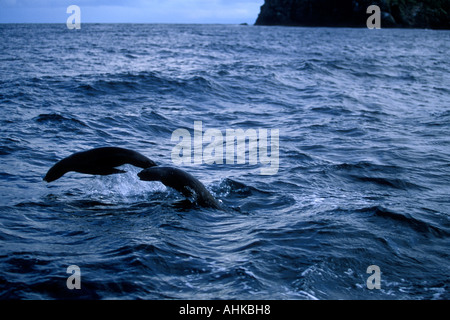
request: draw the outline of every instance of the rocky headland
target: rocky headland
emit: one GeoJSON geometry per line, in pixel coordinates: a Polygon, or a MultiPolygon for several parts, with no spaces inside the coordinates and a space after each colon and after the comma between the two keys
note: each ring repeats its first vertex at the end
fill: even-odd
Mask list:
{"type": "Polygon", "coordinates": [[[381,28],[418,28],[441,29],[450,29],[450,0],[427,0],[423,1],[409,0],[339,0],[335,1],[327,0],[265,0],[255,24],[260,25],[310,26],[339,27],[366,27],[366,22],[370,14],[366,13],[367,8],[371,5],[376,5],[380,7],[381,13],[381,28]]]}

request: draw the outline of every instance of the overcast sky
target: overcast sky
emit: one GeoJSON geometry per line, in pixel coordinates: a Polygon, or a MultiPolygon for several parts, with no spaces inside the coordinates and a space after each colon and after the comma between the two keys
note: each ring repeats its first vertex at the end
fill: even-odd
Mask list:
{"type": "Polygon", "coordinates": [[[264,0],[128,0],[10,0],[0,0],[0,23],[65,23],[70,15],[66,13],[67,7],[71,5],[78,5],[81,10],[81,23],[112,23],[116,22],[123,23],[245,23],[254,24],[264,0]]]}

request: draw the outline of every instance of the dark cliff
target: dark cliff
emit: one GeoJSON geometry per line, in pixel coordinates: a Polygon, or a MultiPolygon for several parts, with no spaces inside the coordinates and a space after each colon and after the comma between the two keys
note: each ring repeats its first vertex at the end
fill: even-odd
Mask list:
{"type": "Polygon", "coordinates": [[[255,24],[260,25],[316,26],[343,27],[366,27],[367,18],[371,15],[366,13],[367,8],[371,5],[378,5],[381,10],[381,27],[429,28],[434,29],[450,29],[450,0],[427,0],[423,1],[409,0],[337,0],[333,1],[329,0],[265,0],[255,24]]]}

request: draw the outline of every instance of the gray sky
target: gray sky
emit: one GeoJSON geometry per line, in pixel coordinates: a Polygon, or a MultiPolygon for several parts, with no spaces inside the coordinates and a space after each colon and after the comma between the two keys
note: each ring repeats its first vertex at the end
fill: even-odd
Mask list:
{"type": "Polygon", "coordinates": [[[254,24],[264,0],[128,0],[39,0],[0,0],[0,23],[65,23],[70,14],[66,13],[67,6],[76,5],[81,8],[81,23],[97,22],[102,23],[112,23],[116,22],[125,23],[244,23],[254,24]]]}

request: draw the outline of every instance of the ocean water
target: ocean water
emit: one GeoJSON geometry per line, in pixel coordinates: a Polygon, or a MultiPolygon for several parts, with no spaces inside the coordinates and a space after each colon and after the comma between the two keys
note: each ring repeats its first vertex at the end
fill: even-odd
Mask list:
{"type": "MultiPolygon", "coordinates": [[[[0,299],[449,299],[450,171],[450,32],[432,30],[299,28],[222,25],[108,25],[82,24],[81,30],[70,30],[63,24],[0,25],[0,299]],[[71,172],[49,185],[41,179],[55,162],[73,153],[101,146],[119,146],[139,151],[159,164],[179,167],[198,177],[226,209],[222,211],[184,203],[181,195],[157,182],[139,181],[137,168],[125,165],[126,174],[98,177],[71,172]],[[173,151],[179,141],[171,138],[176,129],[188,130],[194,143],[194,124],[201,122],[203,134],[210,128],[225,135],[227,129],[274,133],[279,131],[279,155],[268,138],[268,152],[277,160],[275,174],[260,174],[265,162],[250,163],[250,148],[245,163],[174,163],[173,151]],[[79,266],[81,290],[67,288],[68,266],[79,266]],[[366,272],[371,265],[379,266],[380,273],[366,272]],[[378,276],[380,288],[369,287],[378,276]]],[[[210,143],[204,136],[203,147],[210,143]]]]}

